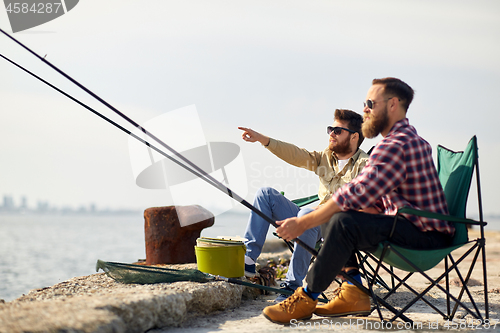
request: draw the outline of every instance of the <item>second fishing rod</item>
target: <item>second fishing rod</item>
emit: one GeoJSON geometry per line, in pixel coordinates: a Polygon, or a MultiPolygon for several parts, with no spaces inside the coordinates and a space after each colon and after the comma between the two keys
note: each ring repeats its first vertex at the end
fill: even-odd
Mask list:
{"type": "MultiPolygon", "coordinates": [[[[177,160],[173,159],[171,155],[161,154],[168,157],[176,163],[195,175],[221,191],[251,210],[276,228],[280,227],[273,220],[230,189],[203,170],[158,138],[130,118],[108,103],[87,88],[58,68],[16,39],[5,32],[4,30],[0,29],[1,32],[43,62],[86,92],[124,119],[129,123],[172,153],[183,162],[189,164],[186,165],[177,160]]],[[[298,239],[292,240],[301,246],[314,256],[318,255],[317,251],[298,239]]],[[[5,59],[39,79],[41,79],[19,65],[15,64],[13,61],[2,56],[5,59]]],[[[102,118],[106,118],[96,111],[90,110],[102,118]]],[[[139,140],[148,146],[151,146],[147,141],[139,140]]],[[[78,102],[81,106],[84,103],[78,102]]],[[[75,101],[77,99],[70,98],[75,101]]],[[[129,135],[131,131],[127,131],[129,135]]],[[[60,92],[60,89],[55,89],[60,92]]],[[[49,84],[53,88],[55,87],[49,84]]],[[[122,126],[116,126],[120,128],[122,126]]]]}

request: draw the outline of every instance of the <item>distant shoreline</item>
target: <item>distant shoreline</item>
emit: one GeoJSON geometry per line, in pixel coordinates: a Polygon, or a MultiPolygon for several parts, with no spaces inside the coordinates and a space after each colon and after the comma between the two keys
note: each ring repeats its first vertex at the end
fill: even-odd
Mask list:
{"type": "Polygon", "coordinates": [[[37,210],[29,211],[0,211],[0,216],[107,216],[126,215],[130,215],[143,214],[143,210],[127,210],[110,210],[88,211],[65,211],[61,210],[41,211],[35,211],[37,210]]]}

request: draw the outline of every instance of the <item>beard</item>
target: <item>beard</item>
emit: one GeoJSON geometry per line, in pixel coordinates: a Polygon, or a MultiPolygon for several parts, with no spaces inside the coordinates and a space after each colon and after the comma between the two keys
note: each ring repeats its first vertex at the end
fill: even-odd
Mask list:
{"type": "Polygon", "coordinates": [[[334,152],[338,155],[344,155],[348,154],[352,152],[352,150],[350,146],[350,134],[345,140],[341,142],[337,140],[337,144],[334,146],[330,145],[330,150],[334,152]]]}
{"type": "Polygon", "coordinates": [[[388,115],[387,104],[384,111],[377,116],[372,113],[371,112],[369,120],[364,119],[362,126],[362,133],[365,138],[374,138],[379,135],[389,122],[388,115]]]}

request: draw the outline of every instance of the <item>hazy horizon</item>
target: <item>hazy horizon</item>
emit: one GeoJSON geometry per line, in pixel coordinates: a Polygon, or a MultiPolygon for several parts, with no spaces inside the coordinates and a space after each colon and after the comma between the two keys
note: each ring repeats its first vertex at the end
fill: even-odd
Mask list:
{"type": "MultiPolygon", "coordinates": [[[[500,87],[500,2],[491,0],[469,1],[286,1],[209,1],[176,2],[172,1],[108,1],[82,0],[67,14],[40,26],[13,35],[140,124],[186,106],[196,105],[204,139],[208,142],[232,142],[239,146],[248,188],[242,196],[251,203],[255,191],[262,186],[271,186],[284,191],[289,198],[311,195],[317,190],[317,177],[311,173],[302,173],[278,159],[259,145],[243,142],[238,126],[250,127],[267,135],[312,150],[323,150],[327,145],[326,126],[331,125],[335,108],[347,108],[361,113],[363,101],[373,78],[392,76],[399,77],[415,89],[416,95],[408,113],[409,121],[434,149],[441,144],[453,150],[463,150],[473,134],[478,137],[484,213],[498,215],[497,198],[500,139],[495,128],[500,117],[494,110],[495,97],[500,87]]],[[[32,203],[47,201],[58,207],[94,204],[99,207],[142,209],[173,204],[171,191],[145,189],[137,186],[129,152],[128,136],[0,58],[0,113],[4,126],[0,134],[0,149],[2,153],[0,195],[27,196],[32,203]]],[[[114,120],[123,123],[118,117],[6,37],[0,34],[0,52],[114,120]]],[[[168,144],[191,142],[200,131],[188,126],[168,144]]],[[[11,32],[6,12],[0,9],[0,28],[11,32]]],[[[469,201],[469,214],[477,212],[477,201],[473,187],[469,201]]],[[[363,142],[365,152],[379,141],[381,137],[363,142]]],[[[244,207],[235,203],[232,210],[246,212],[244,207]]]]}

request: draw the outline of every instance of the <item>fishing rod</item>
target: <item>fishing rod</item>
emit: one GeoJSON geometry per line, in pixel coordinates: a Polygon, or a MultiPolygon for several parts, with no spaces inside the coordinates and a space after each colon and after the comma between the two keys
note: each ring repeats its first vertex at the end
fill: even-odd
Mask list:
{"type": "MultiPolygon", "coordinates": [[[[177,164],[184,168],[218,189],[251,210],[276,228],[280,227],[274,221],[251,204],[224,185],[172,148],[127,116],[98,96],[94,93],[41,56],[7,33],[2,29],[0,29],[2,33],[43,62],[63,76],[83,90],[138,129],[182,160],[189,165],[189,167],[179,162],[177,164]]],[[[318,252],[314,249],[310,247],[298,238],[292,240],[314,256],[318,256],[318,252]]],[[[151,144],[142,142],[149,146],[151,144]]],[[[84,103],[77,103],[81,105],[84,103]]],[[[285,240],[289,246],[289,243],[285,240]]]]}
{"type": "MultiPolygon", "coordinates": [[[[170,155],[167,154],[149,142],[141,138],[117,123],[103,115],[94,109],[70,95],[34,73],[5,56],[0,53],[0,57],[4,59],[20,69],[34,77],[47,85],[85,108],[109,123],[113,125],[139,141],[149,147],[176,164],[186,169],[194,174],[194,175],[203,179],[210,184],[218,188],[218,184],[212,182],[209,179],[203,178],[203,175],[194,170],[190,169],[184,165],[179,161],[175,159],[170,155]]],[[[284,241],[293,253],[293,246],[288,241],[284,240],[284,241]]],[[[253,208],[258,209],[253,206],[253,208]]],[[[260,212],[259,210],[256,211],[260,212]]]]}
{"type": "MultiPolygon", "coordinates": [[[[172,158],[172,156],[167,154],[146,140],[141,138],[132,132],[92,108],[52,84],[34,73],[5,56],[0,53],[0,57],[39,80],[60,93],[72,100],[83,107],[90,111],[104,120],[118,128],[147,146],[151,148],[160,154],[169,159],[173,162],[182,167],[184,166],[179,161],[172,158]]],[[[195,175],[201,177],[195,170],[191,170],[195,175]]]]}

